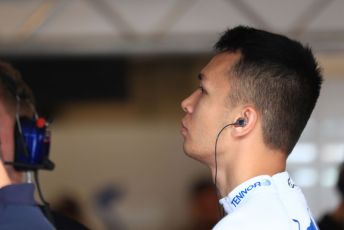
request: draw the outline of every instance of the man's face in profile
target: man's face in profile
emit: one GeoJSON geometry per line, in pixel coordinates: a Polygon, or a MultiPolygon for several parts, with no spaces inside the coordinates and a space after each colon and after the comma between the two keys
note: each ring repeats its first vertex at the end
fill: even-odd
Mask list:
{"type": "Polygon", "coordinates": [[[213,162],[214,147],[216,136],[220,129],[225,125],[229,123],[232,123],[234,118],[230,117],[230,113],[231,111],[228,97],[230,88],[230,79],[231,75],[230,70],[232,66],[239,59],[239,54],[225,52],[217,55],[204,67],[199,75],[200,87],[193,92],[190,96],[183,101],[181,105],[186,114],[182,120],[182,125],[181,132],[184,139],[183,149],[186,154],[202,162],[212,164],[213,162]]]}

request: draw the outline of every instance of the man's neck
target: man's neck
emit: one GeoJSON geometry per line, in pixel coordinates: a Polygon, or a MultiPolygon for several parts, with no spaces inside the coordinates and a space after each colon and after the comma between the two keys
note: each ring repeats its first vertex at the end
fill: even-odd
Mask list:
{"type": "MultiPolygon", "coordinates": [[[[222,156],[218,159],[217,176],[216,180],[218,189],[221,197],[225,197],[236,187],[242,183],[254,177],[262,175],[269,175],[271,176],[279,172],[285,171],[286,159],[285,155],[281,152],[267,149],[261,149],[261,151],[256,149],[253,151],[249,151],[236,152],[236,156],[230,158],[225,156],[230,156],[229,152],[220,155],[222,156]]],[[[212,174],[215,179],[216,170],[215,168],[211,168],[212,174]]]]}

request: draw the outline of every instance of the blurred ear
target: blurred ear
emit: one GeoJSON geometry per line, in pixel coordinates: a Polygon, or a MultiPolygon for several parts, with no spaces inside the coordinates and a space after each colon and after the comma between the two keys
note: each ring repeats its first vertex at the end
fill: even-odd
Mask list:
{"type": "Polygon", "coordinates": [[[236,117],[236,121],[240,120],[238,119],[242,119],[244,120],[244,124],[240,126],[241,125],[234,126],[234,128],[232,130],[232,135],[239,138],[249,134],[255,127],[257,123],[258,117],[258,113],[256,109],[252,106],[247,106],[243,108],[241,112],[241,115],[236,117]]]}

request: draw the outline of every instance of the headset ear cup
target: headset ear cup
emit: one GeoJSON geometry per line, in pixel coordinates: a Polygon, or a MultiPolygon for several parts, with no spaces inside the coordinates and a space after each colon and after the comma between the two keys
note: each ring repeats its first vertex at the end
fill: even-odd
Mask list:
{"type": "MultiPolygon", "coordinates": [[[[15,126],[14,137],[15,144],[14,147],[14,161],[15,163],[19,163],[26,162],[30,156],[28,151],[26,143],[23,136],[22,135],[19,130],[19,128],[17,122],[15,126]]],[[[14,165],[15,169],[20,171],[26,169],[25,167],[17,165],[14,165]]]]}
{"type": "Polygon", "coordinates": [[[31,119],[27,118],[20,118],[16,125],[15,134],[15,160],[14,165],[17,165],[16,169],[21,170],[44,169],[51,170],[54,168],[54,164],[49,161],[50,134],[51,133],[47,130],[46,126],[42,127],[38,127],[36,120],[31,119]]]}
{"type": "Polygon", "coordinates": [[[27,151],[27,147],[24,139],[22,135],[19,130],[18,124],[16,124],[15,127],[15,155],[19,157],[19,155],[25,155],[23,156],[28,157],[29,155],[27,151]]]}

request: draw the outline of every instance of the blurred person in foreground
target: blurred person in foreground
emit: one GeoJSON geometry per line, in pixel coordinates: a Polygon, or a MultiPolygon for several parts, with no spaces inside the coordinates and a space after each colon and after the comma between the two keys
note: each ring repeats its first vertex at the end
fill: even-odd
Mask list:
{"type": "Polygon", "coordinates": [[[314,108],[320,92],[322,77],[314,56],[309,48],[284,36],[248,27],[239,26],[226,31],[215,45],[216,53],[210,61],[199,73],[200,86],[180,104],[186,114],[183,119],[181,132],[184,138],[183,151],[189,156],[207,165],[210,169],[220,197],[220,201],[227,215],[221,219],[213,229],[218,230],[226,229],[303,230],[314,230],[318,229],[308,207],[302,191],[292,180],[286,171],[286,160],[299,138],[314,108]]]}
{"type": "Polygon", "coordinates": [[[323,230],[344,230],[344,163],[342,163],[339,168],[339,173],[338,180],[336,186],[337,190],[340,194],[341,200],[339,204],[335,210],[329,213],[326,213],[321,219],[318,224],[320,229],[323,230]]]}
{"type": "MultiPolygon", "coordinates": [[[[15,118],[17,111],[17,95],[26,95],[28,100],[32,100],[32,94],[30,90],[22,80],[18,72],[7,63],[0,61],[0,154],[1,159],[0,162],[0,229],[4,230],[35,229],[55,229],[53,226],[44,216],[34,199],[34,185],[30,183],[23,183],[23,174],[20,172],[15,170],[13,166],[4,166],[3,162],[14,162],[14,140],[15,118]]],[[[24,102],[21,106],[22,110],[27,112],[27,106],[24,102]]]]}
{"type": "Polygon", "coordinates": [[[35,187],[33,183],[25,183],[24,172],[16,170],[12,165],[8,165],[4,166],[3,162],[10,163],[15,162],[15,130],[16,118],[23,117],[31,118],[34,114],[34,97],[32,91],[22,79],[20,73],[16,70],[8,63],[0,61],[0,154],[1,158],[0,165],[0,229],[57,229],[61,230],[66,229],[84,230],[88,228],[74,220],[57,212],[52,212],[45,206],[38,205],[34,199],[34,193],[35,187]],[[50,219],[46,219],[42,212],[50,219]],[[50,223],[53,222],[54,226],[50,223]]]}

